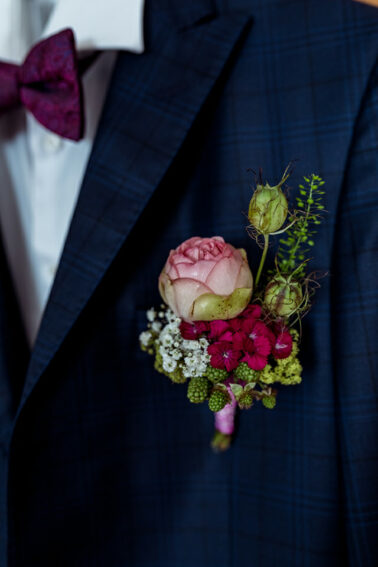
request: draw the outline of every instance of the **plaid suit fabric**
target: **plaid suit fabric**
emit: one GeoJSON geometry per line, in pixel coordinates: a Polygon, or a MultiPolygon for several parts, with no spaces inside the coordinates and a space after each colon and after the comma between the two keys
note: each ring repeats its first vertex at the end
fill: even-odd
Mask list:
{"type": "Polygon", "coordinates": [[[377,559],[373,551],[373,545],[377,532],[377,434],[378,424],[377,401],[377,338],[378,227],[376,219],[378,175],[377,170],[378,144],[378,69],[375,65],[362,102],[349,154],[336,222],[336,235],[342,235],[334,247],[334,278],[332,290],[333,333],[335,385],[339,447],[339,453],[344,504],[344,517],[352,565],[374,564],[377,559]]]}
{"type": "MultiPolygon", "coordinates": [[[[170,2],[147,3],[146,27],[147,53],[141,56],[122,54],[119,58],[99,131],[49,302],[27,371],[6,354],[20,345],[22,330],[15,324],[7,344],[0,345],[2,391],[8,392],[2,441],[0,565],[23,566],[205,567],[338,566],[373,566],[378,562],[374,539],[376,524],[376,403],[374,366],[376,359],[376,299],[377,119],[376,60],[378,19],[375,9],[348,1],[236,0],[232,2],[193,2],[190,8],[170,2]],[[213,424],[207,407],[189,405],[184,388],[171,383],[152,369],[152,359],[138,349],[138,334],[145,328],[145,309],[160,302],[155,283],[169,250],[190,236],[220,234],[235,245],[245,247],[255,271],[259,254],[243,228],[252,179],[247,169],[261,166],[269,180],[277,181],[289,159],[300,159],[289,184],[295,187],[303,174],[316,172],[326,179],[326,222],[317,235],[312,268],[330,273],[317,294],[315,307],[304,321],[302,350],[303,384],[294,389],[280,387],[277,408],[271,412],[258,406],[240,415],[235,442],[228,454],[214,455],[209,448],[213,424]],[[24,380],[23,392],[9,387],[9,376],[24,380]],[[12,417],[12,434],[7,437],[12,417]]],[[[1,327],[6,325],[15,309],[6,279],[1,327]]]]}

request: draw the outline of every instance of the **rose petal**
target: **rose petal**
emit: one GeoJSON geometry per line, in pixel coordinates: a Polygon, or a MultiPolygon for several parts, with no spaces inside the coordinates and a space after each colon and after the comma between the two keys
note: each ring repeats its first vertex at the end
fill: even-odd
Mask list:
{"type": "Polygon", "coordinates": [[[253,279],[251,271],[248,264],[244,260],[243,263],[240,268],[239,272],[236,278],[235,285],[236,288],[252,287],[253,283],[253,279]]]}
{"type": "Polygon", "coordinates": [[[245,306],[249,303],[252,291],[251,289],[239,288],[228,296],[221,296],[210,293],[204,294],[196,299],[194,303],[192,320],[199,320],[210,321],[218,319],[228,320],[235,317],[244,310],[245,306]]]}
{"type": "MultiPolygon", "coordinates": [[[[236,289],[235,282],[240,269],[240,264],[233,256],[229,258],[222,258],[213,268],[206,280],[206,285],[212,289],[215,294],[224,295],[229,295],[236,289]]],[[[249,286],[237,286],[240,287],[251,287],[249,286]]]]}
{"type": "Polygon", "coordinates": [[[183,278],[173,281],[169,290],[165,289],[168,304],[175,313],[177,315],[185,320],[190,321],[192,320],[193,308],[194,301],[200,296],[211,292],[207,286],[195,280],[187,278],[183,278]]]}
{"type": "Polygon", "coordinates": [[[162,274],[161,278],[159,282],[159,291],[160,289],[160,282],[161,282],[164,294],[161,293],[162,297],[165,302],[172,310],[177,316],[180,316],[173,287],[173,283],[166,274],[162,274]]]}
{"type": "Polygon", "coordinates": [[[168,263],[170,264],[174,264],[182,262],[189,263],[193,263],[185,254],[177,253],[170,255],[170,257],[168,259],[168,263]]]}
{"type": "Polygon", "coordinates": [[[200,247],[192,247],[188,249],[187,249],[184,255],[195,263],[201,258],[201,252],[199,248],[200,247]]]}
{"type": "Polygon", "coordinates": [[[187,250],[197,245],[201,240],[201,238],[196,236],[190,238],[185,241],[177,248],[177,252],[181,254],[185,254],[186,250],[187,250]]]}
{"type": "Polygon", "coordinates": [[[214,260],[210,261],[200,260],[192,264],[186,263],[181,263],[175,264],[178,272],[180,278],[188,278],[197,280],[201,282],[205,282],[209,274],[216,264],[214,260]]]}
{"type": "Polygon", "coordinates": [[[169,264],[168,268],[166,269],[165,270],[166,273],[171,280],[177,279],[179,277],[179,273],[177,269],[176,264],[169,264]]]}
{"type": "Polygon", "coordinates": [[[159,291],[162,298],[165,303],[168,303],[166,297],[165,288],[169,279],[165,272],[164,271],[160,274],[158,282],[159,287],[159,291]]]}

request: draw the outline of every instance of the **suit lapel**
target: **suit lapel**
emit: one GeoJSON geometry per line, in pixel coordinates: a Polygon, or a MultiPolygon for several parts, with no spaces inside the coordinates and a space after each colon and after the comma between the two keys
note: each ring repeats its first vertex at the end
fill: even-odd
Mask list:
{"type": "Polygon", "coordinates": [[[7,260],[1,233],[0,236],[0,350],[0,444],[8,434],[7,429],[11,419],[15,414],[19,402],[30,357],[30,351],[13,283],[11,274],[7,260]]]}
{"type": "Polygon", "coordinates": [[[158,53],[151,51],[139,56],[124,53],[119,56],[96,139],[56,276],[36,340],[27,373],[19,412],[34,386],[53,358],[123,244],[151,196],[162,180],[186,137],[195,118],[221,72],[248,23],[248,17],[243,14],[230,14],[173,34],[158,53]]]}

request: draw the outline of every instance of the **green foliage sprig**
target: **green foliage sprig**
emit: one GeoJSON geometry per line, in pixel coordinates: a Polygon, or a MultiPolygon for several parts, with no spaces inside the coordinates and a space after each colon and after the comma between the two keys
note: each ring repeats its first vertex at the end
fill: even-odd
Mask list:
{"type": "Polygon", "coordinates": [[[309,258],[307,256],[314,244],[313,238],[317,231],[315,227],[321,223],[320,217],[323,210],[324,210],[323,199],[325,192],[321,188],[325,183],[319,175],[312,174],[311,177],[304,177],[305,185],[301,184],[299,186],[300,194],[296,198],[297,205],[298,209],[293,212],[288,220],[291,225],[286,231],[284,237],[280,239],[277,255],[277,260],[279,271],[286,276],[295,272],[296,280],[305,277],[305,265],[309,258]]]}

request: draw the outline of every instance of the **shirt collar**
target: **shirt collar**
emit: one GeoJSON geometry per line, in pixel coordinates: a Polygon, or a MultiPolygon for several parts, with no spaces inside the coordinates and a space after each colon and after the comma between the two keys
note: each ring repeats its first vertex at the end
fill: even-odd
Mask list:
{"type": "MultiPolygon", "coordinates": [[[[144,0],[56,0],[53,10],[41,37],[45,38],[68,27],[73,29],[78,50],[125,50],[141,54],[144,50],[143,23],[144,0]]],[[[23,2],[19,0],[0,0],[0,7],[2,15],[0,26],[0,57],[18,63],[23,59],[25,49],[13,49],[18,44],[14,40],[14,33],[22,37],[25,15],[22,10],[23,2]]]]}
{"type": "Polygon", "coordinates": [[[143,31],[143,16],[144,0],[59,0],[51,16],[43,33],[44,38],[68,27],[74,30],[78,50],[96,49],[101,50],[113,49],[126,50],[138,53],[144,52],[143,31]]]}

